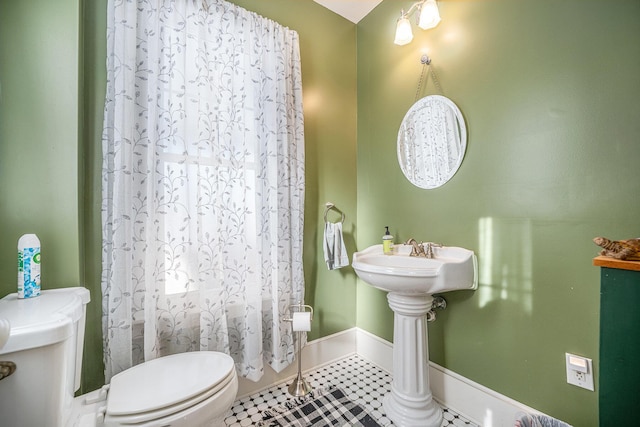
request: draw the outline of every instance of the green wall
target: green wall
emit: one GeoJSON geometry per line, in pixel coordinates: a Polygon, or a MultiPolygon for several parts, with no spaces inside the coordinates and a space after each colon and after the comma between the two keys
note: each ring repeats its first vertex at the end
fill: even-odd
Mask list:
{"type": "MultiPolygon", "coordinates": [[[[479,290],[447,293],[448,307],[429,327],[431,360],[498,392],[578,426],[598,425],[598,394],[566,384],[565,351],[593,358],[598,380],[599,272],[590,262],[598,250],[590,240],[598,235],[618,239],[638,236],[640,135],[640,78],[640,2],[625,1],[446,1],[439,1],[442,23],[431,31],[414,30],[415,41],[403,47],[392,44],[395,20],[401,8],[412,2],[385,1],[358,25],[358,249],[379,243],[385,225],[390,225],[397,242],[410,237],[473,249],[478,255],[480,280],[479,290]],[[461,108],[469,131],[468,149],[462,167],[449,183],[434,191],[415,188],[402,175],[396,159],[396,135],[402,118],[413,102],[421,69],[420,56],[427,51],[444,93],[461,108]]],[[[383,293],[358,283],[357,325],[391,341],[392,317],[383,293]]],[[[431,80],[423,94],[438,93],[431,80]]]]}
{"type": "Polygon", "coordinates": [[[80,128],[78,119],[79,77],[79,32],[80,12],[77,0],[57,1],[35,0],[30,2],[12,1],[0,1],[0,296],[17,290],[17,240],[24,233],[36,233],[42,244],[42,287],[53,288],[78,285],[81,273],[79,255],[80,219],[78,194],[82,191],[79,176],[78,154],[80,128]]]}
{"type": "Polygon", "coordinates": [[[83,113],[81,120],[84,126],[83,140],[78,155],[82,168],[84,191],[81,198],[83,217],[83,232],[81,244],[83,248],[81,260],[85,269],[84,281],[83,285],[90,290],[92,301],[88,307],[83,365],[82,393],[101,387],[104,383],[104,372],[102,342],[101,315],[101,187],[102,150],[101,139],[103,120],[104,99],[106,88],[106,0],[83,1],[83,18],[81,22],[83,60],[82,65],[82,74],[84,83],[82,93],[83,113]]]}

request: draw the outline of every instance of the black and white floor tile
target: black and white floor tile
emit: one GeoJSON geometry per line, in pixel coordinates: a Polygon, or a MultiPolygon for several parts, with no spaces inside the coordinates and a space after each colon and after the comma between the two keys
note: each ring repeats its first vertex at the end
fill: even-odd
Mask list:
{"type": "MultiPolygon", "coordinates": [[[[385,416],[382,401],[383,396],[391,389],[391,375],[374,365],[355,355],[305,373],[304,377],[313,389],[325,388],[333,385],[339,387],[346,393],[351,393],[353,401],[361,405],[384,427],[393,426],[392,422],[385,416]]],[[[287,394],[287,383],[281,383],[270,388],[241,399],[237,400],[225,419],[225,427],[250,427],[262,419],[261,412],[269,408],[280,405],[292,397],[287,394]]],[[[442,427],[480,427],[467,420],[461,415],[443,406],[444,416],[442,427]]]]}

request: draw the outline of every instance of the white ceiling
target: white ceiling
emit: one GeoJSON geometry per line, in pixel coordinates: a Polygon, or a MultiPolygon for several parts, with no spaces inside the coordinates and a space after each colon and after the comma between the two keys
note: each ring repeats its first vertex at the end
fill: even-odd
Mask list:
{"type": "Polygon", "coordinates": [[[383,0],[313,0],[317,3],[325,7],[342,16],[352,22],[357,23],[379,4],[383,0]]]}

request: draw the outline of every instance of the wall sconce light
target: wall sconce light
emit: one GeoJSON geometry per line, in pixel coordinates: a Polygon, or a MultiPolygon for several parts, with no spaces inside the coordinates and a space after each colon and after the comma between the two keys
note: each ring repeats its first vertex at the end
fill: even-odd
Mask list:
{"type": "Polygon", "coordinates": [[[401,16],[397,22],[395,38],[394,43],[398,45],[405,45],[412,41],[413,35],[411,25],[409,18],[414,12],[419,11],[419,14],[417,20],[417,25],[421,28],[425,30],[436,27],[441,20],[436,0],[423,0],[413,4],[407,12],[401,11],[401,16]]]}

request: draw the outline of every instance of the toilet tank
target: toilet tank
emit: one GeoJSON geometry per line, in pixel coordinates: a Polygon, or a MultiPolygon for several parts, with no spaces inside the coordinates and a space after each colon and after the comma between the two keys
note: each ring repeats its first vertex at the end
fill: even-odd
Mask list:
{"type": "Polygon", "coordinates": [[[86,314],[86,305],[90,300],[89,291],[81,286],[51,290],[44,290],[38,298],[18,299],[16,294],[10,294],[0,300],[0,317],[7,319],[10,324],[9,338],[0,350],[0,361],[13,361],[16,365],[16,372],[0,381],[0,424],[10,426],[44,426],[61,427],[65,425],[68,419],[75,391],[79,390],[86,314]]]}

